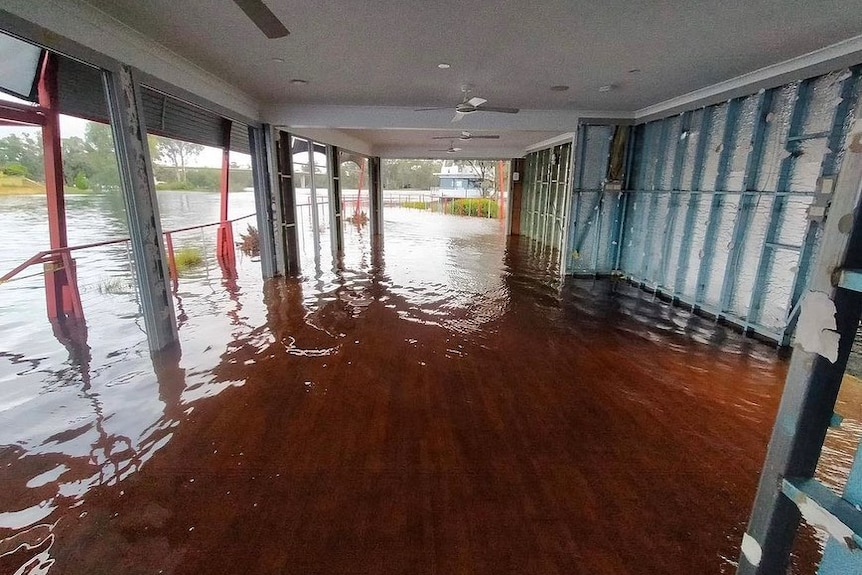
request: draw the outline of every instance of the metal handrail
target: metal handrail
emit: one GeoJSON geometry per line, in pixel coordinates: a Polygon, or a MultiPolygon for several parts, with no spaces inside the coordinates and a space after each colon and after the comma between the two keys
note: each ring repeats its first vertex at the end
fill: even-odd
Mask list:
{"type": "MultiPolygon", "coordinates": [[[[33,265],[57,261],[58,257],[65,253],[70,253],[73,251],[122,243],[130,241],[130,237],[124,237],[104,241],[52,249],[38,252],[33,256],[4,275],[0,279],[0,285],[9,281],[22,271],[27,268],[33,265]]],[[[175,233],[197,229],[201,229],[238,221],[255,216],[257,214],[250,214],[243,216],[223,221],[218,221],[195,226],[191,226],[163,231],[163,236],[168,236],[175,233]]]]}

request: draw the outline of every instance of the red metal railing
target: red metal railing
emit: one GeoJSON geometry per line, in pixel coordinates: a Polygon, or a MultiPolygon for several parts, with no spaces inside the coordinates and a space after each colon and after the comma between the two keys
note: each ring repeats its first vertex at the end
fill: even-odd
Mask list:
{"type": "MultiPolygon", "coordinates": [[[[45,276],[49,318],[53,319],[60,316],[54,296],[57,292],[57,288],[54,284],[56,272],[62,271],[66,274],[68,290],[64,290],[61,296],[64,300],[62,308],[69,316],[83,318],[83,314],[76,276],[75,261],[71,256],[72,252],[87,249],[130,242],[129,236],[97,242],[40,251],[8,272],[0,278],[0,285],[10,281],[32,265],[45,265],[45,276]]],[[[175,291],[177,287],[178,275],[173,244],[173,235],[182,232],[218,226],[222,229],[226,227],[231,229],[234,222],[252,217],[256,214],[250,214],[225,221],[220,221],[168,230],[163,232],[165,240],[169,272],[175,291]]],[[[219,257],[220,264],[231,263],[219,257]]],[[[225,270],[234,274],[236,270],[225,270]]]]}

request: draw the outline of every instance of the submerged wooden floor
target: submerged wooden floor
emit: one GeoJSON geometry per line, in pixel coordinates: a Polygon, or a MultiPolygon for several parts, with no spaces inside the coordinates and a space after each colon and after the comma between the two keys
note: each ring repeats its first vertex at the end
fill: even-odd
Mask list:
{"type": "MultiPolygon", "coordinates": [[[[229,347],[211,375],[214,382],[245,382],[187,406],[180,399],[188,375],[171,354],[158,358],[159,391],[170,424],[153,431],[152,442],[165,441],[148,461],[118,483],[91,488],[80,504],[53,516],[52,573],[501,574],[732,574],[786,369],[770,348],[658,301],[632,287],[603,281],[574,281],[561,286],[517,244],[511,244],[499,286],[467,303],[434,296],[390,279],[383,259],[314,293],[297,280],[275,280],[264,287],[268,321],[229,347]]],[[[5,557],[6,566],[38,548],[5,557]]]]}

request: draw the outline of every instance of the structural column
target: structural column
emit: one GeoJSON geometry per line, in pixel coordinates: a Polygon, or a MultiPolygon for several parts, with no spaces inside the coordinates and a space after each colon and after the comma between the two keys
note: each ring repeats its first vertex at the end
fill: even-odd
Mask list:
{"type": "Polygon", "coordinates": [[[380,157],[369,157],[369,176],[370,216],[370,226],[372,237],[378,239],[382,239],[383,235],[383,207],[381,163],[380,157]]]}
{"type": "Polygon", "coordinates": [[[278,203],[280,207],[282,231],[282,247],[283,259],[282,268],[287,275],[298,275],[300,271],[297,222],[296,221],[296,206],[291,144],[291,137],[288,132],[280,131],[278,141],[278,187],[280,199],[278,203]]]}
{"type": "MultiPolygon", "coordinates": [[[[61,250],[68,247],[66,215],[64,196],[63,164],[59,117],[57,69],[57,59],[55,55],[45,52],[40,71],[38,83],[38,101],[44,115],[41,132],[42,136],[50,246],[52,250],[61,250]]],[[[84,318],[77,284],[75,264],[68,251],[57,252],[53,261],[45,265],[46,300],[49,319],[84,318]]]]}
{"type": "Polygon", "coordinates": [[[277,210],[277,205],[273,200],[273,174],[277,173],[275,162],[274,145],[271,126],[265,125],[259,127],[249,126],[249,137],[257,224],[259,235],[259,241],[261,268],[264,280],[285,272],[283,268],[279,266],[279,262],[283,262],[283,254],[281,249],[283,245],[284,229],[281,224],[280,210],[277,210]]]}
{"type": "Polygon", "coordinates": [[[218,259],[224,275],[228,277],[236,277],[236,260],[232,224],[229,220],[228,208],[229,204],[230,151],[231,141],[232,122],[225,118],[223,122],[222,147],[222,160],[220,190],[220,223],[216,242],[218,259]]]}
{"type": "Polygon", "coordinates": [[[151,161],[149,155],[141,94],[132,68],[121,64],[114,70],[105,73],[106,92],[126,209],[144,320],[150,349],[154,351],[164,349],[178,340],[175,315],[169,288],[168,273],[151,161]]]}
{"type": "Polygon", "coordinates": [[[525,159],[514,159],[510,161],[508,202],[509,206],[507,214],[507,235],[520,235],[521,231],[521,218],[523,191],[523,184],[525,164],[525,159]]]}
{"type": "Polygon", "coordinates": [[[329,206],[331,242],[332,250],[334,254],[339,254],[343,252],[344,244],[343,228],[342,223],[343,219],[342,208],[342,195],[340,177],[341,172],[340,167],[339,154],[339,150],[336,146],[328,145],[327,150],[330,180],[329,187],[329,206]]]}

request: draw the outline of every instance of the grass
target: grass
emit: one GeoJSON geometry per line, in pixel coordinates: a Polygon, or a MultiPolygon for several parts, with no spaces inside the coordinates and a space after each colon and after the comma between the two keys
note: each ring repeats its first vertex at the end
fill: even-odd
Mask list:
{"type": "Polygon", "coordinates": [[[20,195],[31,194],[33,195],[45,193],[45,187],[43,183],[36,182],[23,176],[11,176],[0,173],[0,195],[20,195]]]}
{"type": "Polygon", "coordinates": [[[413,209],[427,210],[430,209],[430,202],[420,201],[406,201],[401,203],[401,207],[413,209]]]}
{"type": "Polygon", "coordinates": [[[175,261],[178,273],[181,273],[199,266],[204,263],[204,258],[201,249],[193,246],[188,246],[177,249],[175,253],[175,261]]]}
{"type": "Polygon", "coordinates": [[[100,294],[110,294],[114,295],[131,293],[133,288],[130,280],[122,278],[110,278],[101,281],[98,286],[98,290],[100,294]]]}

